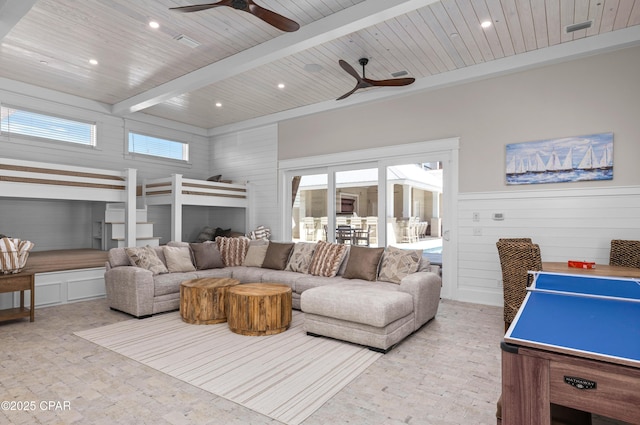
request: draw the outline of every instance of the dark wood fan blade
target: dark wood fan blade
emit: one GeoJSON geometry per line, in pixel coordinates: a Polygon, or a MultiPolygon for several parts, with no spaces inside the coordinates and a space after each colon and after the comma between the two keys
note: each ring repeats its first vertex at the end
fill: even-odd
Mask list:
{"type": "Polygon", "coordinates": [[[248,12],[261,19],[274,27],[286,32],[292,32],[296,31],[301,27],[298,23],[275,12],[264,8],[250,1],[248,1],[248,12]]]}
{"type": "Polygon", "coordinates": [[[344,99],[348,97],[354,93],[359,89],[359,87],[357,84],[355,88],[350,91],[346,93],[335,100],[340,100],[344,99]]]}
{"type": "Polygon", "coordinates": [[[382,80],[373,80],[365,78],[362,80],[373,86],[404,86],[409,85],[415,82],[415,78],[401,78],[382,80]]]}
{"type": "Polygon", "coordinates": [[[232,7],[232,0],[224,0],[216,3],[206,4],[177,7],[170,8],[169,10],[172,10],[183,13],[194,12],[205,10],[221,6],[227,6],[232,7]]]}
{"type": "Polygon", "coordinates": [[[358,82],[362,81],[362,79],[355,69],[349,64],[345,61],[343,60],[339,60],[339,65],[348,73],[355,78],[358,82]]]}

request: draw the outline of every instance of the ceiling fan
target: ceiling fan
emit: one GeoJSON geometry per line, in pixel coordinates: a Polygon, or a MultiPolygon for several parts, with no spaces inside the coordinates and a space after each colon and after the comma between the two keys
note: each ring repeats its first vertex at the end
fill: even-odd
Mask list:
{"type": "Polygon", "coordinates": [[[293,32],[299,29],[300,25],[296,22],[277,13],[259,6],[251,0],[223,0],[216,3],[194,5],[169,8],[173,10],[184,13],[201,11],[221,6],[231,7],[235,9],[247,12],[255,16],[273,26],[283,31],[289,32],[293,32]]]}
{"type": "Polygon", "coordinates": [[[400,78],[381,80],[376,80],[365,78],[365,67],[369,61],[367,58],[360,58],[359,62],[363,70],[362,77],[359,76],[355,69],[344,60],[339,60],[339,64],[343,69],[357,80],[357,83],[354,89],[335,100],[341,100],[349,96],[359,89],[367,88],[377,86],[403,86],[411,84],[415,81],[415,78],[400,78]]]}

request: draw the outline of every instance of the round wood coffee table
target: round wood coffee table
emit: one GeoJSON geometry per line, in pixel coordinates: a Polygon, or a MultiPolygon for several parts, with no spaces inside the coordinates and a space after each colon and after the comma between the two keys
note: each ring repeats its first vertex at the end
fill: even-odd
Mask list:
{"type": "Polygon", "coordinates": [[[260,336],[280,333],[288,329],[292,318],[292,292],[290,287],[286,285],[273,283],[250,283],[231,287],[228,292],[227,321],[230,330],[241,335],[260,336]]]}
{"type": "Polygon", "coordinates": [[[239,284],[239,280],[228,278],[200,278],[182,282],[180,286],[180,313],[184,322],[192,324],[213,324],[227,321],[226,314],[226,299],[229,288],[239,284]]]}

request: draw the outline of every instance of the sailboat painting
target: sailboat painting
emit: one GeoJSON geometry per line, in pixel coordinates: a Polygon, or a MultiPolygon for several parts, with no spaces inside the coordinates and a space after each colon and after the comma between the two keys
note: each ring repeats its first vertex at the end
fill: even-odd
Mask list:
{"type": "Polygon", "coordinates": [[[613,132],[590,135],[511,144],[506,145],[506,184],[511,185],[550,183],[602,180],[613,180],[613,132]]]}

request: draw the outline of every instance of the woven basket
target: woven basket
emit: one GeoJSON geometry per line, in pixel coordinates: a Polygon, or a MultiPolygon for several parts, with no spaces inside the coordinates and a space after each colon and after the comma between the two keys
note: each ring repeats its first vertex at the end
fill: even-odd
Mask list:
{"type": "Polygon", "coordinates": [[[5,237],[0,240],[0,273],[5,274],[10,274],[19,273],[25,267],[30,251],[34,246],[33,242],[12,238],[5,237]]]}
{"type": "Polygon", "coordinates": [[[0,253],[0,255],[5,256],[5,258],[11,258],[11,261],[6,264],[0,260],[0,273],[5,274],[13,274],[21,272],[24,268],[26,264],[29,252],[23,253],[22,254],[17,251],[9,251],[0,253]]]}

